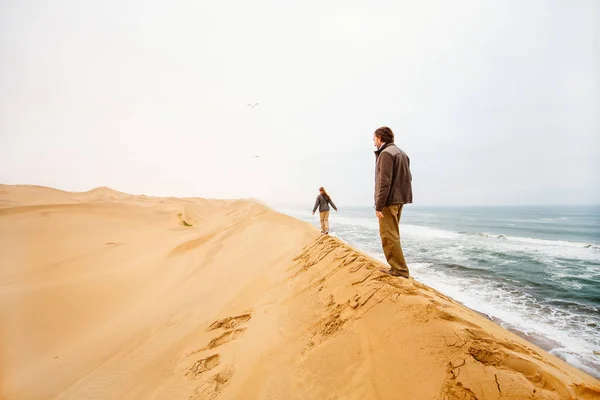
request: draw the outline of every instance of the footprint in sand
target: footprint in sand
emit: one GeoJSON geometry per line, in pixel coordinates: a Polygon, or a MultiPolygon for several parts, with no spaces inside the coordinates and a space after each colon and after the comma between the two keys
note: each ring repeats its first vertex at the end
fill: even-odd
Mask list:
{"type": "Polygon", "coordinates": [[[247,328],[241,328],[229,331],[228,331],[213,339],[209,343],[204,349],[212,349],[220,346],[238,338],[243,335],[247,328]]]}
{"type": "Polygon", "coordinates": [[[205,348],[206,349],[212,349],[220,346],[238,338],[246,331],[246,327],[236,328],[239,326],[248,322],[251,318],[251,313],[247,313],[232,317],[228,317],[214,322],[206,329],[209,331],[220,329],[227,330],[217,337],[213,338],[205,348]]]}
{"type": "MultiPolygon", "coordinates": [[[[218,329],[224,329],[225,332],[214,338],[204,347],[186,354],[186,357],[219,347],[236,339],[243,335],[247,328],[243,327],[235,329],[237,327],[245,323],[251,319],[251,313],[246,313],[233,317],[229,317],[213,322],[206,330],[210,331],[218,329]]],[[[214,355],[197,361],[196,363],[190,367],[186,373],[186,377],[193,369],[195,376],[213,368],[218,364],[220,357],[219,353],[214,355]]]]}
{"type": "Polygon", "coordinates": [[[193,379],[197,377],[201,374],[214,368],[219,365],[220,361],[220,354],[215,354],[197,361],[186,371],[185,376],[191,379],[193,379]]]}
{"type": "MultiPolygon", "coordinates": [[[[228,317],[214,322],[206,329],[210,331],[221,329],[226,330],[222,334],[212,339],[203,349],[193,352],[192,354],[216,348],[232,341],[243,335],[247,328],[240,326],[251,320],[251,313],[247,313],[232,317],[228,317]]],[[[189,399],[215,398],[227,385],[235,372],[231,366],[221,368],[216,374],[204,380],[194,391],[191,395],[189,399]]],[[[189,378],[193,379],[215,368],[220,365],[221,358],[220,354],[215,354],[211,356],[197,361],[188,369],[185,375],[189,378]]]]}
{"type": "Polygon", "coordinates": [[[227,385],[231,379],[234,373],[233,367],[229,367],[211,377],[198,386],[190,396],[190,400],[213,399],[217,397],[227,385]]]}
{"type": "Polygon", "coordinates": [[[206,329],[209,331],[220,329],[230,330],[240,325],[245,323],[251,319],[251,313],[247,313],[238,316],[232,317],[228,317],[214,322],[206,329]]]}
{"type": "Polygon", "coordinates": [[[236,329],[235,328],[245,323],[251,319],[251,313],[246,313],[233,317],[228,317],[214,322],[205,330],[210,331],[220,329],[226,330],[225,332],[214,338],[204,347],[187,354],[189,356],[203,351],[212,349],[223,345],[242,336],[247,328],[244,327],[236,329]]]}

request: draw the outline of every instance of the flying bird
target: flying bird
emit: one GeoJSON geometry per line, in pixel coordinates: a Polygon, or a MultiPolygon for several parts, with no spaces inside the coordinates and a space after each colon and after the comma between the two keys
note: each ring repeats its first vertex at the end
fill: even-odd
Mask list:
{"type": "Polygon", "coordinates": [[[258,103],[256,103],[252,104],[248,103],[247,105],[253,108],[256,108],[254,107],[260,104],[258,103]]]}

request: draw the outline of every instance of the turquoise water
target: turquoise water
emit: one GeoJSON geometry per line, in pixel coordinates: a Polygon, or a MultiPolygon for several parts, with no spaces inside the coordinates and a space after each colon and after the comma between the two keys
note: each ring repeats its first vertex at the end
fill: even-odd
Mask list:
{"type": "MultiPolygon", "coordinates": [[[[600,206],[540,207],[422,207],[408,204],[403,211],[401,226],[402,243],[412,276],[495,320],[507,328],[519,331],[552,353],[595,377],[600,378],[600,206]]],[[[378,225],[373,208],[341,208],[341,211],[330,216],[331,233],[384,261],[378,235],[378,225]]],[[[278,210],[319,226],[318,218],[311,215],[309,207],[305,210],[283,207],[278,210]]]]}

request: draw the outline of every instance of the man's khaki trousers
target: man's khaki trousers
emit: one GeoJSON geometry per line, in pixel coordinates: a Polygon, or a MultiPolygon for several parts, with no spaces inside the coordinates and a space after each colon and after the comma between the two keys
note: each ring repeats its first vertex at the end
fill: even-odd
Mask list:
{"type": "Polygon", "coordinates": [[[384,218],[379,219],[379,228],[382,245],[385,256],[393,271],[400,273],[402,276],[409,277],[409,271],[404,256],[400,241],[399,223],[400,221],[403,204],[386,206],[382,211],[384,218]]]}
{"type": "Polygon", "coordinates": [[[324,211],[326,212],[320,212],[320,218],[321,228],[321,232],[328,232],[329,230],[329,225],[328,221],[329,215],[329,211],[324,211]]]}

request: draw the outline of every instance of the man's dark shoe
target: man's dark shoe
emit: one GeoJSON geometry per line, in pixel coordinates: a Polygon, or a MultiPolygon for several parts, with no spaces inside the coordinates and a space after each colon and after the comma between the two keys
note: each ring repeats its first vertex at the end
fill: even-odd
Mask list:
{"type": "Polygon", "coordinates": [[[387,269],[381,268],[380,271],[388,275],[396,277],[402,277],[408,279],[409,277],[409,275],[401,272],[394,269],[387,269]]]}

